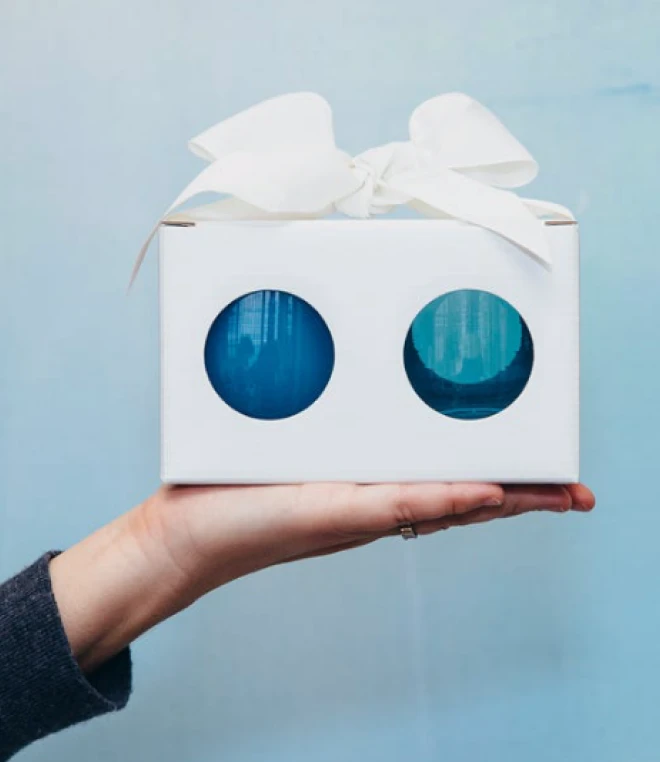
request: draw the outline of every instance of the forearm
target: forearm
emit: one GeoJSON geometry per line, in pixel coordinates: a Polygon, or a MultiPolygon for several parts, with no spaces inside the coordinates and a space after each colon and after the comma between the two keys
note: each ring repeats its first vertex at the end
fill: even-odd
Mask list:
{"type": "MultiPolygon", "coordinates": [[[[276,532],[262,530],[244,515],[251,499],[247,488],[239,492],[190,488],[182,490],[164,488],[158,491],[146,501],[53,559],[50,566],[53,590],[74,657],[85,672],[90,672],[156,624],[186,607],[211,589],[277,561],[284,543],[276,541],[276,532]],[[224,531],[218,532],[218,516],[226,516],[224,531]]],[[[277,487],[268,493],[274,502],[277,487]]]]}

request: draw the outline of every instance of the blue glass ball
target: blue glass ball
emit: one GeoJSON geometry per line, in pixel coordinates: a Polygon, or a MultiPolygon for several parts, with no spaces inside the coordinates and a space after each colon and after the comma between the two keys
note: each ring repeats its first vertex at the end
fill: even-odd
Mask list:
{"type": "Polygon", "coordinates": [[[492,293],[480,290],[464,289],[444,294],[426,305],[413,320],[404,344],[404,366],[412,387],[421,400],[434,410],[449,417],[466,420],[481,419],[497,414],[512,404],[523,391],[531,374],[534,358],[533,341],[525,321],[512,305],[492,293]]]}
{"type": "Polygon", "coordinates": [[[260,290],[243,295],[224,308],[215,319],[209,330],[204,351],[205,366],[209,381],[220,398],[236,411],[252,418],[270,420],[287,418],[303,411],[315,402],[324,390],[332,374],[335,356],[333,340],[325,321],[310,304],[290,293],[274,290],[260,290]]]}

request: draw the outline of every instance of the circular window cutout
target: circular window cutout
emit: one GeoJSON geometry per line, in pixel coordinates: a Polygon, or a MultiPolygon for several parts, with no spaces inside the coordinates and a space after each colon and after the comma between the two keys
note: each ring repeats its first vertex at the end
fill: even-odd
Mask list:
{"type": "Polygon", "coordinates": [[[241,296],[222,310],[212,324],[206,340],[204,356],[207,375],[216,393],[233,409],[251,418],[270,420],[287,418],[303,411],[317,400],[329,382],[334,364],[334,344],[328,327],[317,311],[305,301],[288,292],[273,290],[260,290],[241,296]]]}
{"type": "Polygon", "coordinates": [[[527,325],[516,309],[502,298],[481,290],[464,289],[446,293],[426,305],[413,320],[404,344],[404,365],[409,380],[415,392],[432,409],[449,417],[466,420],[482,419],[497,414],[512,404],[525,388],[531,373],[534,357],[533,342],[527,325]]]}

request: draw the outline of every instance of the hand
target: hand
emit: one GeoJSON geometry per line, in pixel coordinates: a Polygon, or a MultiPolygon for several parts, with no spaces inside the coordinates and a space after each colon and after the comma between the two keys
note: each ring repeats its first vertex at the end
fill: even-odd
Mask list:
{"type": "Polygon", "coordinates": [[[592,492],[583,485],[503,487],[491,484],[420,484],[398,485],[315,484],[270,486],[164,487],[140,506],[51,561],[53,588],[72,649],[83,669],[92,670],[150,627],[186,607],[208,591],[237,578],[272,565],[353,548],[398,533],[400,524],[413,524],[420,536],[453,527],[542,510],[565,512],[569,510],[589,511],[595,503],[592,492]]]}

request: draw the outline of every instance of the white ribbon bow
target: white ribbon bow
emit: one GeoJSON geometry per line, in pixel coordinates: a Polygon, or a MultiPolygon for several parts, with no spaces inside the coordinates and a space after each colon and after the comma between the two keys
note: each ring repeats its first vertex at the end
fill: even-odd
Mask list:
{"type": "Polygon", "coordinates": [[[212,127],[188,143],[192,152],[211,162],[175,200],[152,231],[139,253],[132,275],[132,283],[160,224],[165,220],[192,221],[204,219],[231,220],[314,219],[338,211],[359,219],[386,212],[403,203],[430,217],[461,220],[494,231],[550,266],[551,261],[543,218],[574,220],[569,210],[552,203],[521,198],[505,188],[519,188],[534,179],[539,169],[534,159],[489,110],[465,94],[451,93],[434,97],[414,109],[409,121],[410,140],[378,146],[353,158],[335,146],[330,105],[317,93],[292,93],[264,101],[212,127]],[[174,211],[191,198],[206,191],[227,194],[229,198],[175,215],[174,211]]]}

